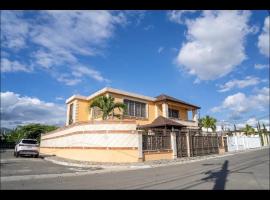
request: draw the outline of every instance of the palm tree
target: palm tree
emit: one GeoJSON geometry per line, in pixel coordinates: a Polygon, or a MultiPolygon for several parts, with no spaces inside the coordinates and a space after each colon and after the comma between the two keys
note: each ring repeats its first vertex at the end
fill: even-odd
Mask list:
{"type": "Polygon", "coordinates": [[[90,109],[95,107],[99,108],[102,112],[102,119],[105,120],[109,118],[111,115],[111,117],[115,117],[120,118],[121,115],[120,114],[116,114],[114,113],[114,109],[118,108],[120,112],[122,108],[123,112],[124,111],[126,110],[126,106],[124,103],[116,102],[115,104],[114,100],[116,100],[112,97],[110,96],[108,97],[104,96],[100,96],[96,98],[95,98],[91,104],[90,105],[90,109]]]}
{"type": "Polygon", "coordinates": [[[200,122],[202,125],[203,128],[204,126],[207,130],[207,133],[209,128],[211,128],[214,132],[216,129],[216,121],[218,121],[214,118],[207,115],[208,116],[206,116],[203,118],[201,118],[200,122]]]}
{"type": "Polygon", "coordinates": [[[246,135],[250,135],[250,134],[254,133],[255,129],[254,131],[254,127],[253,129],[250,125],[246,124],[245,128],[242,129],[242,131],[244,131],[246,135]]]}

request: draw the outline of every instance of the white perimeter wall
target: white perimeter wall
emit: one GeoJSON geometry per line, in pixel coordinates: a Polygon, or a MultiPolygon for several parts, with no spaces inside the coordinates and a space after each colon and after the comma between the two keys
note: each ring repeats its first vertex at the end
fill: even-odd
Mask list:
{"type": "Polygon", "coordinates": [[[125,147],[134,147],[138,148],[138,135],[136,129],[136,124],[121,124],[86,124],[78,125],[69,128],[44,135],[42,135],[40,147],[125,147]]]}
{"type": "Polygon", "coordinates": [[[255,136],[232,136],[228,137],[228,141],[227,139],[228,145],[228,149],[229,153],[231,151],[243,150],[248,149],[261,147],[261,140],[259,136],[257,135],[255,136]]]}

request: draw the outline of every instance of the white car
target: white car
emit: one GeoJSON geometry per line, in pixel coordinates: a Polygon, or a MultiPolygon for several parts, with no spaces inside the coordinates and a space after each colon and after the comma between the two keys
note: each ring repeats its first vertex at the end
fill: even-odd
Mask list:
{"type": "Polygon", "coordinates": [[[38,156],[39,158],[39,145],[37,141],[38,140],[32,139],[23,139],[18,143],[16,144],[14,152],[14,156],[17,157],[21,156],[22,155],[29,155],[37,158],[38,156]]]}

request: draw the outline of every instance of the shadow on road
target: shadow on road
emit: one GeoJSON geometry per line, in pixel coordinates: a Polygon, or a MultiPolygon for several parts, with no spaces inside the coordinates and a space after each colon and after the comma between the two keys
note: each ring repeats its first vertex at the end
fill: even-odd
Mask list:
{"type": "Polygon", "coordinates": [[[229,172],[228,168],[228,164],[229,162],[227,159],[222,166],[221,170],[216,172],[214,172],[211,170],[205,173],[208,176],[200,180],[207,181],[215,181],[215,186],[214,184],[213,190],[224,190],[227,179],[226,179],[229,172]]]}

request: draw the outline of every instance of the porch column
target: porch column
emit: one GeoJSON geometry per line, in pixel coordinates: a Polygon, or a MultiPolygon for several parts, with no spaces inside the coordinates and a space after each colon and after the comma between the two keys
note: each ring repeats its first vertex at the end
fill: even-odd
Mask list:
{"type": "Polygon", "coordinates": [[[69,125],[69,120],[70,108],[70,104],[67,104],[66,109],[66,126],[69,125]]]}
{"type": "Polygon", "coordinates": [[[171,132],[171,145],[173,153],[172,154],[173,159],[176,159],[177,157],[177,149],[176,138],[176,134],[173,130],[173,132],[171,132]]]}
{"type": "Polygon", "coordinates": [[[190,145],[189,138],[189,134],[187,131],[186,135],[186,139],[187,149],[187,156],[190,157],[190,145]]]}
{"type": "Polygon", "coordinates": [[[162,113],[163,117],[168,117],[168,104],[166,103],[162,103],[162,113]]]}
{"type": "Polygon", "coordinates": [[[192,110],[192,117],[193,121],[198,122],[198,113],[197,109],[193,109],[195,110],[192,110]]]}
{"type": "Polygon", "coordinates": [[[139,130],[137,131],[138,139],[138,162],[142,162],[144,161],[143,156],[143,142],[142,135],[143,131],[139,130]]]}

